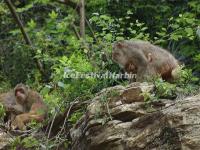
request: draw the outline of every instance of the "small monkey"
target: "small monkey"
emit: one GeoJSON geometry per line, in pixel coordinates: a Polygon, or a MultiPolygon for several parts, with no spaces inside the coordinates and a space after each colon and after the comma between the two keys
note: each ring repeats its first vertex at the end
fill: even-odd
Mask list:
{"type": "Polygon", "coordinates": [[[16,102],[16,105],[15,105],[11,108],[15,110],[16,106],[21,106],[23,111],[24,112],[20,114],[16,116],[16,117],[12,123],[13,127],[16,128],[18,127],[21,130],[25,130],[26,128],[25,124],[33,120],[34,120],[38,122],[42,122],[45,119],[48,109],[44,102],[43,101],[41,96],[36,91],[32,90],[27,86],[23,84],[17,84],[15,88],[14,89],[14,94],[16,102]]]}
{"type": "Polygon", "coordinates": [[[9,121],[13,121],[16,116],[16,115],[20,114],[24,112],[23,109],[23,107],[19,105],[16,105],[16,101],[15,97],[14,92],[15,91],[11,90],[8,92],[0,94],[0,103],[4,106],[6,114],[5,118],[4,119],[5,122],[9,121]]]}
{"type": "Polygon", "coordinates": [[[170,81],[176,78],[174,71],[175,70],[179,67],[178,62],[174,57],[174,56],[165,50],[148,42],[144,41],[138,41],[140,40],[132,41],[125,40],[123,41],[119,41],[114,43],[113,46],[112,59],[122,67],[125,71],[129,73],[133,73],[137,75],[136,80],[140,82],[145,80],[150,77],[154,76],[159,75],[165,80],[170,81]]]}

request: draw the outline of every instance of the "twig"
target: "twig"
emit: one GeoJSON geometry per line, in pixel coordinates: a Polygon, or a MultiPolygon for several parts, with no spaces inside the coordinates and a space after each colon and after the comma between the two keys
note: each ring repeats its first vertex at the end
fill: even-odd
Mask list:
{"type": "Polygon", "coordinates": [[[56,113],[55,112],[54,117],[51,123],[51,124],[48,134],[48,140],[50,136],[50,135],[54,122],[57,115],[57,110],[56,113]]]}
{"type": "MultiPolygon", "coordinates": [[[[62,124],[62,126],[65,119],[65,116],[69,116],[68,117],[74,112],[79,109],[88,104],[90,100],[86,101],[82,102],[78,101],[77,102],[73,104],[73,106],[70,105],[71,107],[69,112],[69,107],[67,108],[66,109],[64,113],[60,114],[57,115],[54,119],[50,121],[51,123],[52,129],[51,129],[52,131],[50,132],[54,134],[52,135],[57,135],[60,130],[59,126],[62,124]],[[53,127],[52,125],[53,123],[53,127]]],[[[45,126],[42,128],[47,129],[48,126],[45,126]]]]}
{"type": "MultiPolygon", "coordinates": [[[[60,131],[59,132],[59,133],[55,136],[60,137],[60,135],[61,135],[63,130],[64,130],[68,117],[69,119],[70,112],[72,108],[75,104],[77,102],[78,102],[76,98],[75,101],[73,101],[68,110],[66,117],[65,116],[64,122],[60,131]]],[[[59,148],[60,143],[64,142],[63,141],[58,144],[57,149],[59,148]]],[[[67,134],[69,134],[68,132],[67,134]]]]}
{"type": "Polygon", "coordinates": [[[57,2],[68,5],[73,8],[76,9],[80,6],[76,6],[79,5],[70,0],[57,0],[57,2]]]}
{"type": "Polygon", "coordinates": [[[81,38],[81,37],[77,29],[77,28],[74,23],[71,23],[71,25],[76,36],[79,41],[81,38]]]}
{"type": "Polygon", "coordinates": [[[90,24],[90,23],[86,17],[85,16],[85,20],[87,25],[88,26],[91,33],[94,39],[97,41],[97,39],[95,35],[94,30],[93,30],[91,25],[90,24]]]}
{"type": "Polygon", "coordinates": [[[70,112],[72,108],[75,104],[77,101],[76,99],[70,106],[67,113],[66,117],[65,117],[63,125],[60,132],[61,134],[62,132],[63,131],[67,120],[69,116],[70,112]]]}
{"type": "Polygon", "coordinates": [[[48,133],[46,145],[48,146],[50,136],[54,122],[57,115],[57,110],[54,115],[53,119],[51,123],[50,128],[48,133]]]}

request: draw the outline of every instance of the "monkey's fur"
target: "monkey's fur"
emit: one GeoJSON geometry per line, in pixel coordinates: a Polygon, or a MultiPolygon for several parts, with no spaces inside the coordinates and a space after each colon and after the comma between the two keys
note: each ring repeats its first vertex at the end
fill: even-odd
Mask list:
{"type": "Polygon", "coordinates": [[[16,101],[14,93],[14,90],[11,90],[8,92],[0,94],[0,103],[4,106],[6,114],[5,118],[4,119],[5,122],[9,121],[13,121],[16,116],[16,115],[20,114],[24,112],[23,107],[19,105],[16,105],[16,101]]]}
{"type": "Polygon", "coordinates": [[[25,124],[33,120],[34,120],[38,122],[42,122],[45,119],[48,109],[44,102],[43,101],[41,96],[36,91],[32,90],[27,86],[23,84],[17,84],[13,91],[12,90],[6,93],[0,95],[0,102],[5,106],[6,110],[12,114],[11,118],[10,116],[12,122],[11,124],[13,128],[18,128],[21,130],[25,130],[26,128],[25,124]]]}
{"type": "Polygon", "coordinates": [[[176,78],[176,75],[173,74],[174,70],[179,67],[178,62],[172,54],[163,49],[148,42],[144,41],[137,40],[133,41],[123,40],[124,41],[119,41],[114,43],[113,46],[112,59],[122,67],[123,67],[126,72],[131,73],[136,73],[136,81],[140,82],[144,81],[148,78],[156,75],[160,75],[164,80],[170,81],[176,78]]]}
{"type": "Polygon", "coordinates": [[[25,130],[26,128],[25,124],[33,120],[38,121],[36,122],[41,122],[45,119],[48,109],[44,102],[43,101],[41,96],[36,91],[32,90],[27,86],[23,84],[17,84],[15,88],[14,87],[14,92],[16,99],[16,105],[19,105],[23,107],[23,109],[24,113],[17,115],[15,119],[12,123],[13,127],[16,128],[18,127],[21,130],[25,130]]]}

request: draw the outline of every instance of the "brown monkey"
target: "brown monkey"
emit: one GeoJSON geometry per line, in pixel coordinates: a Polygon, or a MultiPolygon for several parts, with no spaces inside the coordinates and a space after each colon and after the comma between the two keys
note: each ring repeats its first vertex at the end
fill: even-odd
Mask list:
{"type": "Polygon", "coordinates": [[[14,110],[16,105],[21,106],[22,106],[23,110],[24,113],[17,115],[16,117],[12,123],[13,127],[16,128],[18,127],[21,130],[25,130],[26,128],[25,124],[33,120],[37,121],[38,122],[42,122],[45,118],[46,114],[48,110],[47,107],[43,101],[41,96],[37,92],[32,90],[27,86],[23,84],[17,84],[15,88],[14,89],[14,94],[16,102],[16,104],[13,108],[14,110]]]}
{"type": "Polygon", "coordinates": [[[126,72],[131,73],[136,73],[137,77],[136,81],[143,81],[148,78],[156,75],[160,75],[163,79],[169,81],[175,78],[174,71],[175,69],[179,67],[178,62],[174,57],[174,56],[165,50],[148,42],[136,40],[137,41],[131,41],[126,40],[122,41],[114,42],[113,46],[112,59],[122,67],[123,67],[126,72]]]}

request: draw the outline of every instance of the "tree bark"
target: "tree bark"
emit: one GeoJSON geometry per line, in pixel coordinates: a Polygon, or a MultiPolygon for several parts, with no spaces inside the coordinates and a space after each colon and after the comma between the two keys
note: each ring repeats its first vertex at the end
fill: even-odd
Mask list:
{"type": "MultiPolygon", "coordinates": [[[[80,5],[76,4],[77,3],[72,2],[69,0],[58,0],[59,3],[65,4],[71,7],[76,10],[79,15],[80,15],[80,9],[80,5]],[[78,7],[79,9],[77,9],[78,7]]],[[[94,39],[97,40],[94,32],[90,24],[85,15],[84,14],[85,18],[85,24],[87,24],[87,26],[88,26],[91,33],[94,39]]],[[[75,32],[76,35],[79,40],[80,38],[80,36],[77,36],[78,35],[80,34],[77,34],[76,30],[75,32]]],[[[84,12],[85,14],[85,9],[84,12]]]]}
{"type": "Polygon", "coordinates": [[[84,0],[80,0],[80,35],[83,40],[85,40],[85,1],[84,0]]]}

